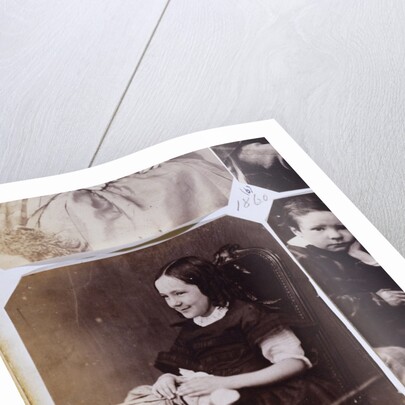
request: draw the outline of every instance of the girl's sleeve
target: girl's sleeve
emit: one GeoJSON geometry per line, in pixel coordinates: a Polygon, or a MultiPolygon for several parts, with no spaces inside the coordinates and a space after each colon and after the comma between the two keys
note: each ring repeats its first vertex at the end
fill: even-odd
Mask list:
{"type": "Polygon", "coordinates": [[[278,329],[271,332],[268,336],[264,338],[259,345],[264,357],[274,364],[287,359],[298,359],[303,361],[308,368],[312,367],[310,360],[306,357],[300,341],[292,331],[292,330],[286,327],[279,327],[278,329]]]}
{"type": "Polygon", "coordinates": [[[249,343],[253,346],[260,345],[264,338],[274,331],[278,330],[282,324],[279,315],[271,312],[264,307],[251,303],[244,303],[240,310],[238,310],[238,315],[240,318],[241,328],[249,343]]]}
{"type": "Polygon", "coordinates": [[[313,366],[310,360],[306,357],[300,341],[286,323],[285,321],[282,321],[279,315],[270,312],[266,309],[253,304],[249,304],[244,307],[242,318],[242,328],[248,341],[253,346],[259,346],[264,357],[274,364],[283,360],[292,358],[302,360],[309,369],[313,366]]]}

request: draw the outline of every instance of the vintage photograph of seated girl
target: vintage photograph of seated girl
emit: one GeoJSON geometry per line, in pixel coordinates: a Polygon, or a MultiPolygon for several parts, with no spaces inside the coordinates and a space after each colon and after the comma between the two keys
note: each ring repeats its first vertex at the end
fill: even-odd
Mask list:
{"type": "Polygon", "coordinates": [[[164,372],[150,388],[144,387],[135,388],[128,396],[124,404],[161,403],[162,398],[177,403],[238,403],[242,404],[263,403],[269,404],[284,403],[294,404],[303,403],[329,403],[333,401],[334,386],[332,382],[313,377],[309,371],[312,367],[311,361],[307,358],[299,340],[290,328],[287,322],[264,305],[254,301],[234,286],[231,280],[223,276],[220,268],[209,261],[193,256],[178,259],[163,267],[156,275],[155,287],[168,306],[186,318],[178,323],[180,332],[169,352],[159,352],[155,366],[164,372]]]}
{"type": "Polygon", "coordinates": [[[49,270],[24,277],[6,307],[55,404],[162,405],[239,405],[380,404],[384,402],[401,405],[403,398],[375,362],[316,293],[307,278],[282,247],[263,225],[232,217],[222,217],[154,246],[100,260],[49,270]]]}

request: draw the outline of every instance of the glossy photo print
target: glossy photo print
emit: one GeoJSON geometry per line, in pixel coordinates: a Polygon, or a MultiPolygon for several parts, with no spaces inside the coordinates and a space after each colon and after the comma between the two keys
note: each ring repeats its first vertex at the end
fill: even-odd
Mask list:
{"type": "Polygon", "coordinates": [[[258,138],[215,146],[211,148],[214,152],[238,181],[244,183],[264,188],[278,192],[288,191],[297,189],[308,188],[306,184],[269,142],[264,138],[258,138]]]}
{"type": "Polygon", "coordinates": [[[402,290],[366,250],[360,244],[346,227],[314,193],[310,193],[281,199],[274,202],[268,222],[284,242],[289,250],[308,273],[366,339],[387,365],[401,381],[405,384],[405,294],[402,290]]]}
{"type": "MultiPolygon", "coordinates": [[[[263,225],[233,217],[225,216],[198,227],[182,235],[148,248],[104,259],[46,270],[24,276],[6,305],[6,310],[35,366],[16,364],[17,372],[28,373],[38,372],[54,404],[166,404],[202,404],[213,403],[297,405],[302,404],[402,404],[402,397],[370,356],[317,294],[306,276],[286,251],[263,225]]],[[[34,404],[36,392],[30,387],[34,404]]]]}
{"type": "Polygon", "coordinates": [[[199,219],[227,205],[232,181],[232,177],[208,148],[170,160],[143,171],[98,186],[47,196],[20,200],[0,204],[0,268],[9,268],[75,254],[113,248],[121,245],[138,242],[143,239],[161,235],[171,229],[199,219]]]}

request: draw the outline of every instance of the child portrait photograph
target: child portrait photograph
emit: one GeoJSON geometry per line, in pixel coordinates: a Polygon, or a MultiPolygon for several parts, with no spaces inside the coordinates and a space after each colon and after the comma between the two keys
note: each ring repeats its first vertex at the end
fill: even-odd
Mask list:
{"type": "MultiPolygon", "coordinates": [[[[81,404],[92,405],[223,405],[227,404],[248,405],[371,404],[403,404],[402,396],[367,352],[317,293],[307,276],[294,261],[290,254],[262,224],[230,216],[224,216],[200,225],[184,233],[148,247],[104,258],[36,272],[23,277],[6,305],[6,310],[55,405],[81,404]]],[[[340,243],[350,243],[348,237],[340,243]]]]}
{"type": "Polygon", "coordinates": [[[273,204],[269,219],[269,223],[304,269],[347,317],[355,327],[371,345],[382,359],[400,380],[405,384],[405,294],[402,290],[376,261],[360,244],[346,227],[313,192],[277,200],[273,204]]]}

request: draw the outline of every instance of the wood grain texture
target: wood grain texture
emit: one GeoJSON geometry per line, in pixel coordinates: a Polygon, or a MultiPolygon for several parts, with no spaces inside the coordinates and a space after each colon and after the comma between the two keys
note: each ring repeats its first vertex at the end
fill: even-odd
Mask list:
{"type": "Polygon", "coordinates": [[[0,181],[4,182],[37,177],[75,170],[87,167],[144,50],[166,4],[166,0],[127,0],[115,1],[99,0],[81,1],[77,0],[57,2],[48,0],[35,1],[30,0],[22,2],[4,1],[0,14],[0,114],[2,118],[0,126],[0,181]]]}
{"type": "Polygon", "coordinates": [[[405,127],[405,77],[403,73],[405,58],[405,3],[400,0],[360,0],[355,2],[332,0],[253,1],[177,0],[171,2],[101,148],[95,160],[97,164],[119,157],[166,139],[199,130],[257,120],[275,118],[332,179],[399,250],[405,254],[405,225],[402,208],[405,197],[404,177],[405,127]]]}

